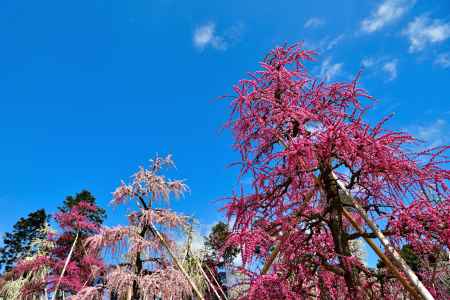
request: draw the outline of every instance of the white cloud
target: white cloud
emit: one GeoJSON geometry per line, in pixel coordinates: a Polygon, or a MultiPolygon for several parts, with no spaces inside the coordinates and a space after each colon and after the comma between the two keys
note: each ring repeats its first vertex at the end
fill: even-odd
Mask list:
{"type": "Polygon", "coordinates": [[[417,52],[422,50],[429,45],[445,41],[447,39],[450,37],[450,23],[445,23],[438,19],[431,19],[425,15],[417,17],[413,20],[415,21],[410,22],[405,30],[401,33],[408,38],[410,43],[409,52],[417,52]]]}
{"type": "Polygon", "coordinates": [[[326,23],[325,22],[324,20],[319,18],[314,17],[307,20],[304,25],[304,28],[317,28],[322,26],[326,23]]]}
{"type": "Polygon", "coordinates": [[[194,38],[193,38],[195,46],[201,48],[205,47],[208,43],[210,43],[214,36],[215,26],[215,25],[211,23],[197,28],[194,33],[194,38]]]}
{"type": "Polygon", "coordinates": [[[202,50],[208,47],[211,47],[215,49],[224,51],[226,50],[240,39],[243,33],[244,29],[244,24],[240,23],[235,24],[227,28],[221,32],[217,34],[215,23],[211,22],[204,25],[197,27],[194,31],[193,37],[193,41],[194,45],[197,49],[202,50]]]}
{"type": "Polygon", "coordinates": [[[440,66],[444,68],[444,69],[449,68],[450,68],[450,52],[446,52],[448,53],[442,53],[437,56],[434,62],[435,64],[440,66]]]}
{"type": "Polygon", "coordinates": [[[434,147],[441,146],[449,142],[450,138],[449,133],[449,127],[447,121],[443,119],[438,119],[430,124],[423,126],[418,126],[414,131],[417,138],[426,142],[430,147],[434,147]]]}
{"type": "Polygon", "coordinates": [[[398,59],[395,58],[383,57],[376,58],[372,57],[365,57],[361,62],[361,64],[364,68],[369,69],[371,74],[379,74],[384,73],[387,77],[387,81],[392,81],[398,77],[398,59]]]}
{"type": "Polygon", "coordinates": [[[369,68],[375,65],[376,63],[375,59],[368,57],[370,58],[365,58],[361,61],[361,65],[366,68],[369,68]]]}
{"type": "Polygon", "coordinates": [[[394,59],[383,64],[382,69],[388,76],[388,81],[391,81],[397,78],[397,66],[398,60],[396,59],[394,59]]]}
{"type": "Polygon", "coordinates": [[[408,9],[414,5],[415,1],[409,0],[386,0],[379,5],[369,18],[364,19],[361,23],[361,30],[367,33],[372,33],[381,29],[387,25],[399,19],[406,13],[408,9]]]}
{"type": "Polygon", "coordinates": [[[215,31],[215,23],[209,23],[202,26],[197,27],[194,32],[193,40],[195,47],[201,50],[208,46],[212,47],[219,50],[227,50],[227,44],[222,37],[217,35],[215,31]]]}
{"type": "Polygon", "coordinates": [[[344,38],[344,34],[342,34],[338,36],[333,39],[329,42],[328,43],[326,49],[326,50],[330,50],[332,49],[341,42],[344,38]]]}
{"type": "Polygon", "coordinates": [[[326,36],[322,38],[319,40],[305,40],[304,43],[305,48],[312,49],[320,53],[325,53],[323,52],[329,51],[333,49],[346,37],[344,33],[334,37],[326,36]]]}
{"type": "Polygon", "coordinates": [[[320,77],[324,79],[322,80],[329,81],[341,73],[342,71],[343,64],[341,63],[332,63],[331,58],[329,57],[322,62],[320,69],[320,77]]]}

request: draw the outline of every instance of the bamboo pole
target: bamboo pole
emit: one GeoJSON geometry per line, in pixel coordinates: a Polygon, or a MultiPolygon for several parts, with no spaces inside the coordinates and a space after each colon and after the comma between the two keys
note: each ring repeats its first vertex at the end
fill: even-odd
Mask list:
{"type": "Polygon", "coordinates": [[[159,232],[153,224],[154,223],[150,223],[150,226],[152,230],[163,245],[167,250],[170,255],[174,261],[176,265],[183,274],[188,281],[195,293],[199,298],[201,300],[205,300],[203,296],[198,288],[186,271],[174,254],[171,250],[169,246],[162,235],[159,232]]]}
{"type": "Polygon", "coordinates": [[[225,300],[229,300],[228,299],[227,295],[226,295],[218,281],[216,279],[213,273],[210,268],[209,268],[207,264],[205,264],[206,269],[207,269],[214,281],[217,285],[220,291],[224,297],[225,300]]]}
{"type": "Polygon", "coordinates": [[[221,300],[221,298],[214,286],[209,279],[207,275],[204,271],[199,261],[196,256],[194,256],[191,252],[192,235],[193,231],[193,227],[192,223],[191,223],[188,230],[188,238],[186,244],[186,252],[183,258],[182,263],[188,258],[190,252],[193,260],[194,260],[197,267],[200,271],[207,283],[213,290],[218,299],[221,300]]]}
{"type": "Polygon", "coordinates": [[[219,300],[223,300],[222,299],[214,286],[211,282],[207,275],[204,271],[203,268],[196,257],[193,257],[194,260],[197,266],[197,267],[200,271],[202,275],[205,279],[209,285],[213,290],[215,294],[219,300]]]}
{"type": "Polygon", "coordinates": [[[286,232],[283,237],[281,241],[277,244],[275,248],[272,252],[271,255],[268,260],[267,259],[261,271],[261,275],[265,275],[269,270],[271,266],[280,252],[280,248],[288,238],[289,236],[289,232],[286,232]]]}
{"type": "Polygon", "coordinates": [[[360,206],[358,202],[354,200],[352,196],[345,186],[340,181],[332,171],[332,176],[336,181],[338,185],[349,198],[356,209],[361,216],[367,224],[372,230],[380,241],[387,252],[391,255],[394,262],[397,266],[401,269],[420,295],[424,300],[434,300],[434,298],[428,290],[418,278],[415,274],[396,250],[391,244],[378,227],[368,216],[364,209],[360,206]]]}
{"type": "Polygon", "coordinates": [[[67,267],[72,255],[75,248],[75,246],[79,236],[79,232],[77,232],[76,236],[70,250],[65,262],[63,269],[59,277],[54,293],[52,297],[52,300],[55,300],[62,278],[63,277],[67,267]]]}
{"type": "Polygon", "coordinates": [[[386,265],[391,272],[396,276],[404,287],[410,292],[413,297],[417,299],[421,299],[421,296],[417,292],[402,275],[394,265],[391,261],[374,242],[373,240],[363,235],[364,231],[358,223],[354,219],[348,211],[343,207],[343,214],[350,222],[355,229],[361,234],[364,239],[374,251],[382,260],[386,265]]]}
{"type": "Polygon", "coordinates": [[[133,295],[133,287],[130,286],[128,289],[127,296],[127,300],[131,300],[133,295]]]}

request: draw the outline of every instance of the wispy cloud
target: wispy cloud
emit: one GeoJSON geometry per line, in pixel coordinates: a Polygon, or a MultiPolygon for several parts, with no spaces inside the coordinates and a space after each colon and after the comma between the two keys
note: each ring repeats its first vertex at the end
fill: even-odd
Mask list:
{"type": "Polygon", "coordinates": [[[320,76],[323,80],[328,81],[332,80],[334,78],[339,75],[342,71],[343,63],[333,63],[331,59],[331,57],[327,57],[322,63],[320,67],[320,76]]]}
{"type": "Polygon", "coordinates": [[[315,17],[314,17],[307,20],[304,25],[304,28],[317,28],[322,26],[326,23],[325,22],[323,19],[315,17]]]}
{"type": "Polygon", "coordinates": [[[361,31],[368,33],[372,33],[377,31],[381,29],[387,25],[399,19],[414,5],[415,1],[409,0],[386,0],[382,3],[381,3],[371,15],[371,16],[365,19],[361,23],[361,31]]]}
{"type": "Polygon", "coordinates": [[[405,30],[401,33],[408,38],[410,43],[409,50],[412,53],[421,51],[431,44],[439,43],[444,41],[450,37],[450,23],[437,19],[430,19],[426,14],[421,16],[417,17],[411,22],[410,22],[405,30]]]}
{"type": "Polygon", "coordinates": [[[448,53],[442,53],[438,55],[434,61],[435,64],[440,66],[444,68],[444,69],[449,68],[450,68],[450,52],[446,52],[448,53]]]}
{"type": "Polygon", "coordinates": [[[365,58],[361,61],[361,65],[365,68],[369,68],[375,65],[376,64],[376,60],[374,58],[368,57],[369,58],[365,58]]]}
{"type": "Polygon", "coordinates": [[[334,48],[343,40],[345,36],[344,34],[341,34],[336,37],[330,40],[327,45],[326,48],[326,50],[330,50],[334,48]]]}
{"type": "Polygon", "coordinates": [[[433,122],[426,125],[422,125],[412,128],[412,134],[417,138],[425,142],[430,147],[436,147],[444,145],[450,142],[450,136],[449,134],[450,130],[448,122],[446,120],[439,118],[433,122]]]}
{"type": "Polygon", "coordinates": [[[341,34],[339,35],[334,37],[328,36],[326,36],[317,41],[318,40],[306,40],[304,41],[304,45],[306,48],[314,50],[320,52],[318,53],[323,53],[327,51],[329,51],[333,49],[337,46],[345,39],[346,35],[345,34],[341,34]]]}
{"type": "Polygon", "coordinates": [[[396,59],[394,59],[383,64],[382,69],[387,75],[388,77],[388,81],[391,81],[397,78],[397,66],[398,60],[396,59]]]}
{"type": "Polygon", "coordinates": [[[383,57],[376,58],[372,57],[366,57],[361,61],[361,65],[366,69],[370,69],[372,74],[377,74],[381,73],[380,70],[387,76],[386,81],[392,81],[398,77],[398,59],[395,58],[383,57]]]}
{"type": "Polygon", "coordinates": [[[195,47],[201,50],[210,45],[214,48],[220,50],[226,50],[226,45],[222,37],[216,35],[215,28],[215,23],[208,23],[208,24],[197,27],[194,32],[193,40],[195,47]]]}
{"type": "Polygon", "coordinates": [[[228,49],[230,45],[234,43],[239,39],[242,34],[243,30],[243,24],[237,24],[230,27],[224,31],[220,34],[218,34],[216,28],[216,24],[212,22],[199,26],[194,30],[193,39],[194,46],[198,49],[202,50],[208,47],[211,47],[215,49],[224,51],[228,49]]]}

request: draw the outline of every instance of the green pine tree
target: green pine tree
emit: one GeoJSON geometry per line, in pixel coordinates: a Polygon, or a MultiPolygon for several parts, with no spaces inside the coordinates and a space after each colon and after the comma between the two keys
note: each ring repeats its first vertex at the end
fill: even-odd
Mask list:
{"type": "Polygon", "coordinates": [[[3,240],[3,245],[0,249],[0,269],[7,271],[11,270],[18,260],[27,256],[34,255],[37,250],[33,245],[33,240],[45,238],[43,229],[46,225],[50,217],[45,211],[44,209],[40,209],[31,213],[25,218],[20,218],[13,227],[12,232],[5,233],[3,240]]]}

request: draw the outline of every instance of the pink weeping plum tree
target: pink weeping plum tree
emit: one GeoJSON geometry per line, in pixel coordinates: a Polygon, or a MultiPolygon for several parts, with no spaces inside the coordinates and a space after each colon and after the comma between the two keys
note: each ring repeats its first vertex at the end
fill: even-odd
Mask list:
{"type": "Polygon", "coordinates": [[[13,277],[16,279],[25,279],[20,286],[19,295],[24,299],[42,295],[53,292],[57,289],[57,294],[60,299],[63,292],[68,296],[75,294],[86,286],[92,285],[98,274],[102,271],[104,266],[101,258],[98,253],[93,252],[87,253],[83,245],[83,241],[91,235],[97,233],[100,228],[98,224],[90,219],[88,215],[97,211],[98,207],[94,204],[85,201],[81,201],[65,212],[59,212],[55,214],[55,219],[57,223],[62,230],[60,233],[53,232],[49,232],[48,239],[35,247],[40,247],[37,255],[33,257],[19,262],[13,271],[13,277]]]}
{"type": "Polygon", "coordinates": [[[279,47],[270,52],[261,64],[261,69],[235,84],[231,116],[228,126],[234,134],[236,148],[241,154],[241,178],[252,181],[231,197],[225,209],[235,228],[226,244],[238,246],[242,255],[245,293],[240,296],[244,299],[395,299],[407,293],[390,272],[367,267],[356,254],[352,246],[357,239],[375,237],[355,208],[353,200],[359,204],[398,250],[404,245],[410,245],[422,263],[417,275],[432,294],[438,299],[449,299],[449,290],[442,286],[440,279],[448,269],[448,254],[450,243],[450,196],[447,186],[450,176],[446,154],[448,146],[414,152],[420,142],[407,133],[388,130],[385,126],[386,118],[374,125],[364,120],[366,112],[370,109],[371,97],[358,85],[358,78],[350,82],[328,83],[315,79],[304,66],[314,61],[315,53],[295,45],[290,47],[279,47]],[[356,231],[344,215],[345,209],[365,232],[356,231]],[[278,252],[268,270],[261,271],[274,254],[274,250],[278,252]],[[443,254],[440,263],[430,262],[430,257],[443,254]]]}
{"type": "Polygon", "coordinates": [[[103,299],[104,294],[119,299],[175,299],[181,299],[192,295],[192,289],[188,279],[180,270],[174,262],[172,255],[175,250],[174,234],[187,225],[187,218],[179,215],[162,205],[162,201],[168,202],[171,196],[179,197],[186,191],[187,187],[181,180],[170,180],[161,174],[162,168],[173,166],[173,162],[170,156],[164,158],[158,157],[152,161],[149,169],[142,168],[135,174],[130,184],[123,183],[114,191],[112,203],[116,205],[125,205],[129,202],[136,204],[135,209],[128,214],[129,225],[110,228],[102,228],[100,232],[87,240],[86,245],[90,252],[97,253],[101,251],[113,262],[118,262],[107,268],[103,276],[103,283],[87,287],[79,292],[74,299],[90,300],[95,299],[103,299]]]}

